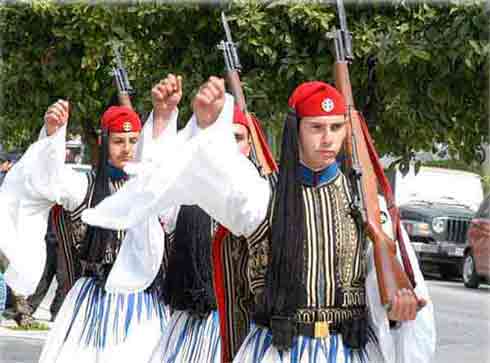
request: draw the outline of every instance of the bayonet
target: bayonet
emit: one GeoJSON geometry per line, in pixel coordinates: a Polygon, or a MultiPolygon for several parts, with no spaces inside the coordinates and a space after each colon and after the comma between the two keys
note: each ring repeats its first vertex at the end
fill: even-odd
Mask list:
{"type": "Polygon", "coordinates": [[[230,28],[224,12],[221,12],[221,18],[224,29],[225,30],[226,40],[221,41],[219,45],[218,44],[219,49],[223,50],[225,59],[225,65],[227,68],[227,70],[235,70],[239,72],[242,68],[240,62],[237,50],[236,45],[233,41],[230,28]]]}
{"type": "Polygon", "coordinates": [[[124,93],[133,94],[133,89],[130,84],[128,75],[123,63],[121,53],[118,46],[114,44],[113,49],[115,57],[116,65],[113,69],[113,73],[116,78],[118,89],[119,92],[124,93]]]}
{"type": "Polygon", "coordinates": [[[340,34],[342,41],[344,55],[344,59],[348,61],[353,61],[352,46],[352,33],[348,30],[343,0],[337,0],[338,13],[339,17],[340,27],[340,34]]]}
{"type": "Polygon", "coordinates": [[[232,44],[233,44],[233,42],[230,29],[225,15],[224,12],[221,12],[221,16],[223,25],[225,32],[227,41],[232,44]]]}
{"type": "Polygon", "coordinates": [[[335,26],[332,31],[327,33],[327,38],[333,38],[334,40],[335,53],[337,61],[345,61],[350,62],[353,60],[352,45],[352,33],[348,30],[343,0],[337,0],[338,18],[339,16],[340,29],[336,29],[335,26]]]}
{"type": "Polygon", "coordinates": [[[115,78],[120,104],[125,105],[132,107],[131,102],[129,96],[134,94],[134,91],[129,81],[128,75],[123,63],[121,53],[118,45],[114,44],[113,49],[116,64],[113,68],[113,74],[115,78]]]}

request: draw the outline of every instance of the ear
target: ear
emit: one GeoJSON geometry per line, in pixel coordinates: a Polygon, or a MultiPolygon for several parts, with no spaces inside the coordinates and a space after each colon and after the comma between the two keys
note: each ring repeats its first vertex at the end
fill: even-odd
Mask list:
{"type": "Polygon", "coordinates": [[[300,156],[303,151],[303,133],[300,127],[298,127],[297,136],[298,150],[300,154],[300,156]]]}
{"type": "Polygon", "coordinates": [[[247,144],[246,155],[244,156],[248,157],[250,156],[252,149],[252,143],[249,141],[247,144]]]}

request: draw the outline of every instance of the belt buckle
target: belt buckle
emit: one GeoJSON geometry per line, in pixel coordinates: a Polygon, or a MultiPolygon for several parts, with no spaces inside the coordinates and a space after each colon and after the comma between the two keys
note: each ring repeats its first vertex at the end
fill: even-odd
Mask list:
{"type": "Polygon", "coordinates": [[[329,326],[329,322],[327,321],[318,321],[314,323],[314,337],[317,338],[325,338],[329,336],[330,335],[329,326]]]}

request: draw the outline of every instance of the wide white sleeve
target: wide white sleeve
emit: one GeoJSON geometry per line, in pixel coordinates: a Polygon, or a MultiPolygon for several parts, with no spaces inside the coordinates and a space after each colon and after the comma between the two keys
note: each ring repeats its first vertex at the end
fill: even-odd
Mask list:
{"type": "Polygon", "coordinates": [[[29,295],[35,290],[43,272],[46,255],[44,238],[46,233],[49,211],[56,202],[68,209],[73,209],[79,206],[84,199],[87,189],[87,177],[79,173],[76,173],[64,165],[66,125],[47,138],[45,131],[41,132],[40,139],[29,147],[22,157],[13,167],[6,176],[0,190],[0,219],[2,234],[0,241],[0,248],[8,258],[10,263],[5,275],[8,283],[18,293],[29,295]]]}
{"type": "MultiPolygon", "coordinates": [[[[110,292],[132,292],[144,290],[153,282],[159,270],[163,258],[165,246],[165,235],[160,219],[166,227],[171,226],[174,221],[178,208],[172,207],[161,212],[159,217],[153,216],[136,225],[127,229],[118,254],[105,285],[105,289],[110,292]]],[[[177,135],[177,121],[178,111],[174,111],[167,126],[157,138],[153,134],[153,113],[151,113],[141,133],[137,147],[136,159],[140,162],[149,162],[160,159],[162,153],[162,149],[165,144],[171,142],[177,135]]]]}
{"type": "Polygon", "coordinates": [[[250,161],[240,153],[232,134],[233,97],[227,94],[224,108],[215,124],[203,130],[198,129],[193,118],[187,126],[177,137],[175,141],[164,146],[165,158],[158,162],[142,163],[128,172],[137,174],[122,189],[102,202],[95,208],[84,211],[81,218],[87,223],[114,229],[126,229],[141,223],[151,216],[156,216],[163,210],[178,205],[198,205],[212,217],[236,235],[250,235],[265,218],[270,195],[269,183],[259,176],[258,172],[250,161]]]}
{"type": "MultiPolygon", "coordinates": [[[[372,248],[368,249],[368,269],[366,281],[366,289],[371,325],[375,332],[386,362],[401,363],[432,363],[435,353],[436,335],[433,305],[417,259],[406,232],[402,226],[402,231],[405,237],[405,245],[414,273],[416,284],[415,292],[418,297],[423,298],[427,301],[427,305],[418,312],[415,320],[403,322],[399,328],[390,329],[386,310],[381,304],[372,248]]],[[[382,227],[389,236],[394,236],[390,219],[382,227]]],[[[388,215],[385,199],[380,198],[380,208],[388,215]]],[[[398,250],[398,258],[401,264],[401,257],[398,250]]]]}
{"type": "MultiPolygon", "coordinates": [[[[166,158],[164,145],[176,142],[177,133],[178,109],[175,109],[171,115],[167,126],[156,138],[153,134],[153,110],[150,114],[142,131],[142,134],[138,142],[136,158],[137,162],[146,162],[146,163],[166,158]]],[[[179,206],[173,206],[164,210],[159,213],[159,219],[168,233],[174,229],[179,209],[179,206]]]]}
{"type": "Polygon", "coordinates": [[[31,145],[18,163],[14,167],[14,173],[8,173],[19,182],[23,182],[25,188],[22,196],[26,198],[31,197],[34,199],[44,199],[63,206],[67,210],[71,211],[79,207],[85,199],[88,187],[88,177],[82,173],[74,171],[70,166],[65,164],[66,136],[66,124],[52,135],[47,137],[45,127],[42,128],[38,141],[31,145]]]}
{"type": "Polygon", "coordinates": [[[165,235],[162,226],[157,217],[152,217],[126,230],[126,234],[117,257],[106,282],[105,289],[110,292],[132,292],[144,290],[153,282],[158,272],[163,259],[165,242],[165,235]]]}
{"type": "Polygon", "coordinates": [[[162,155],[161,151],[163,146],[168,143],[177,136],[177,128],[178,110],[176,109],[171,114],[169,122],[161,134],[156,137],[153,136],[153,110],[150,114],[144,126],[137,145],[136,156],[136,161],[147,161],[158,160],[162,155]]]}

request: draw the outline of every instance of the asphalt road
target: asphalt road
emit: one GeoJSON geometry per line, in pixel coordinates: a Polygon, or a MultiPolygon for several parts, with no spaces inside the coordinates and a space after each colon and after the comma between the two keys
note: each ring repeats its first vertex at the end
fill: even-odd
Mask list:
{"type": "MultiPolygon", "coordinates": [[[[466,289],[460,281],[445,281],[438,279],[429,279],[428,284],[435,307],[435,315],[438,338],[436,357],[434,363],[490,363],[490,285],[482,285],[476,290],[466,289]]],[[[1,335],[0,340],[0,363],[36,363],[42,348],[43,340],[27,338],[14,338],[1,335]]]]}
{"type": "Polygon", "coordinates": [[[0,363],[36,363],[41,352],[43,341],[38,339],[12,337],[0,336],[0,363]]]}
{"type": "Polygon", "coordinates": [[[444,281],[435,279],[428,281],[430,291],[435,307],[435,316],[437,332],[437,343],[435,363],[450,363],[454,362],[477,363],[490,363],[490,285],[482,285],[476,290],[464,288],[462,281],[444,281]]]}

